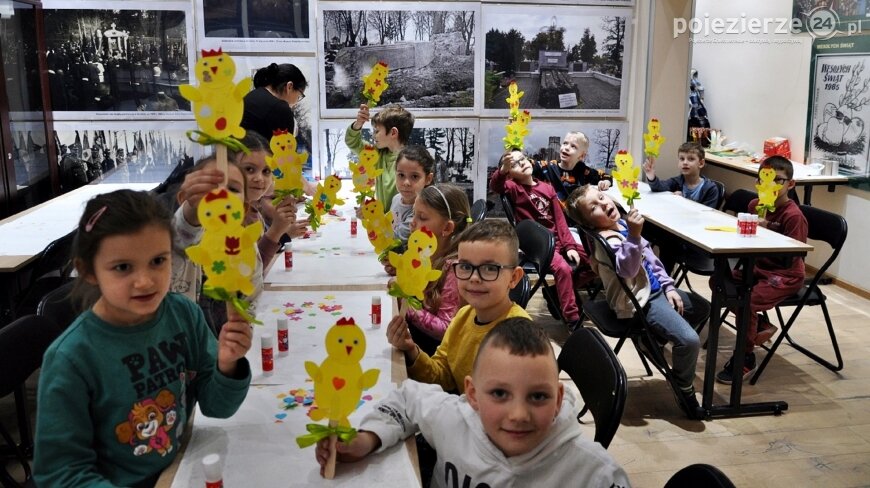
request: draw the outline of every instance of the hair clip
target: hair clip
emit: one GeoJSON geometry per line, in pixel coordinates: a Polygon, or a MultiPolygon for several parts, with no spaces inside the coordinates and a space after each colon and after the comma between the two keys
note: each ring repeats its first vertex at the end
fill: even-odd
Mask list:
{"type": "Polygon", "coordinates": [[[107,209],[107,206],[104,206],[97,210],[89,219],[86,224],[84,228],[85,232],[91,232],[95,225],[99,219],[107,209]]]}
{"type": "Polygon", "coordinates": [[[466,216],[466,222],[468,223],[472,223],[473,221],[472,217],[468,216],[467,218],[466,216]]]}

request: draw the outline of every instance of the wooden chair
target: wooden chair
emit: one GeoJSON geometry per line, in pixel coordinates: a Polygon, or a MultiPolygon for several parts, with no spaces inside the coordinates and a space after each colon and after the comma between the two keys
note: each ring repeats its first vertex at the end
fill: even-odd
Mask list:
{"type": "Polygon", "coordinates": [[[579,327],[572,333],[563,346],[558,358],[559,368],[570,376],[577,387],[585,403],[584,412],[578,413],[578,423],[586,409],[590,410],[594,419],[596,428],[594,440],[607,449],[620,424],[627,395],[627,379],[626,374],[616,355],[596,329],[579,327]]]}

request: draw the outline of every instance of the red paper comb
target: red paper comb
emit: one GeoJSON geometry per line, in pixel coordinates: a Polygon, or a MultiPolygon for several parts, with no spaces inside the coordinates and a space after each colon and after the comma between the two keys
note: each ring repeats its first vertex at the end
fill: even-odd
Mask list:
{"type": "Polygon", "coordinates": [[[431,238],[432,236],[433,238],[433,232],[424,226],[420,228],[421,231],[431,238]]]}
{"type": "Polygon", "coordinates": [[[651,118],[650,121],[658,122],[658,119],[656,118],[651,118]]]}
{"type": "Polygon", "coordinates": [[[385,67],[388,67],[388,64],[384,61],[380,61],[377,63],[385,67]]]}
{"type": "Polygon", "coordinates": [[[338,326],[356,326],[355,322],[353,318],[340,318],[336,324],[338,326]]]}
{"type": "Polygon", "coordinates": [[[201,53],[203,58],[217,56],[222,54],[222,48],[219,47],[217,50],[201,50],[201,53]]]}
{"type": "Polygon", "coordinates": [[[224,199],[228,197],[227,189],[222,188],[217,193],[211,192],[207,194],[204,198],[205,201],[208,202],[219,199],[224,199]]]}
{"type": "Polygon", "coordinates": [[[277,136],[281,135],[288,134],[288,130],[286,129],[277,129],[273,130],[273,136],[277,136]]]}
{"type": "Polygon", "coordinates": [[[618,150],[617,154],[619,155],[628,154],[628,151],[623,149],[619,150],[618,150]]]}

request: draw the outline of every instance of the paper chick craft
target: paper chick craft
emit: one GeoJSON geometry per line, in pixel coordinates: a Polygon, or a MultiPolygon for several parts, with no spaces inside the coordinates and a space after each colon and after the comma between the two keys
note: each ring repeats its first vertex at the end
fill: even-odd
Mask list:
{"type": "Polygon", "coordinates": [[[314,402],[318,406],[310,411],[309,416],[314,421],[329,419],[329,427],[318,424],[309,424],[305,427],[310,433],[297,437],[296,441],[300,448],[308,447],[325,438],[330,437],[330,461],[331,469],[327,466],[325,477],[331,479],[334,475],[335,453],[335,443],[339,439],[347,443],[355,437],[357,431],[351,427],[348,417],[357,407],[363,391],[376,385],[380,372],[377,368],[363,371],[360,363],[366,351],[366,338],[361,328],[356,325],[353,318],[341,318],[326,334],[325,345],[327,356],[319,365],[311,361],[306,361],[304,365],[314,384],[314,402]]]}
{"type": "Polygon", "coordinates": [[[237,150],[243,147],[237,141],[227,140],[230,136],[236,139],[242,139],[246,132],[240,125],[244,111],[243,98],[250,90],[252,82],[250,77],[243,78],[237,85],[233,81],[236,71],[235,64],[231,56],[219,50],[201,50],[202,57],[197,61],[194,71],[200,86],[195,86],[187,84],[179,86],[180,94],[192,103],[192,109],[200,131],[189,131],[188,137],[201,144],[220,142],[237,150]],[[199,137],[195,139],[190,135],[195,134],[199,137]]]}
{"type": "Polygon", "coordinates": [[[360,204],[367,198],[372,198],[375,194],[373,189],[377,178],[384,170],[376,167],[379,155],[376,148],[372,145],[366,144],[359,154],[359,163],[350,162],[349,167],[352,172],[352,181],[354,186],[354,190],[357,194],[357,203],[360,204]]]}
{"type": "Polygon", "coordinates": [[[389,251],[389,262],[396,270],[396,278],[389,291],[390,296],[405,299],[409,305],[418,310],[423,306],[424,292],[429,282],[436,280],[441,276],[442,271],[431,269],[431,257],[437,249],[437,239],[433,232],[423,226],[410,234],[407,245],[407,249],[402,255],[389,251]]]}
{"type": "Polygon", "coordinates": [[[660,153],[660,148],[667,138],[661,135],[660,130],[661,129],[659,120],[656,118],[651,118],[649,121],[647,126],[648,132],[643,135],[644,143],[644,152],[647,157],[658,158],[660,153]]]}
{"type": "Polygon", "coordinates": [[[362,225],[367,231],[367,236],[375,251],[379,256],[379,261],[385,252],[399,245],[400,241],[396,238],[392,227],[393,215],[391,212],[385,212],[381,202],[373,198],[369,198],[362,204],[362,225]]]}
{"type": "Polygon", "coordinates": [[[276,204],[285,197],[289,195],[299,198],[303,195],[304,181],[302,173],[304,164],[308,159],[308,151],[297,152],[297,139],[285,129],[274,130],[270,145],[273,155],[266,157],[266,162],[275,177],[275,198],[272,204],[276,204]]]}
{"type": "Polygon", "coordinates": [[[380,61],[372,67],[371,72],[362,78],[364,84],[363,91],[363,96],[368,102],[369,107],[375,107],[380,100],[382,93],[390,86],[385,82],[389,71],[388,65],[385,61],[380,61]]]}
{"type": "Polygon", "coordinates": [[[509,97],[505,99],[509,106],[510,112],[510,118],[515,120],[519,115],[519,110],[520,100],[524,95],[524,91],[518,91],[518,87],[516,81],[511,81],[508,87],[509,97]]]}
{"type": "Polygon", "coordinates": [[[336,175],[330,175],[322,182],[318,184],[313,198],[306,203],[306,211],[309,216],[309,223],[312,229],[316,231],[322,225],[321,218],[324,215],[336,205],[340,205],[345,202],[337,197],[337,193],[341,187],[341,181],[336,175]]]}
{"type": "Polygon", "coordinates": [[[207,193],[198,206],[197,213],[204,231],[203,235],[199,243],[186,249],[187,254],[193,262],[202,266],[207,278],[203,288],[203,293],[211,298],[228,301],[248,320],[257,323],[248,311],[249,304],[238,297],[238,293],[250,296],[254,291],[254,285],[251,280],[256,268],[256,244],[263,231],[262,223],[256,222],[248,226],[242,225],[245,213],[243,203],[239,197],[223,188],[219,188],[207,193]]]}
{"type": "Polygon", "coordinates": [[[625,150],[619,150],[615,158],[615,168],[612,172],[613,179],[621,194],[625,198],[627,205],[632,208],[634,200],[640,198],[640,194],[638,191],[638,179],[640,171],[639,167],[634,166],[632,156],[625,150]]]}
{"type": "Polygon", "coordinates": [[[767,212],[776,212],[775,202],[783,185],[778,184],[774,181],[776,177],[776,171],[771,167],[767,166],[763,166],[759,172],[759,178],[760,182],[755,185],[758,192],[758,203],[756,207],[756,212],[761,219],[765,218],[767,212]]]}
{"type": "Polygon", "coordinates": [[[512,119],[510,123],[506,127],[506,135],[503,139],[504,143],[505,150],[523,150],[524,146],[524,138],[528,135],[529,131],[528,126],[531,120],[531,114],[527,111],[523,111],[518,113],[517,117],[512,119]]]}

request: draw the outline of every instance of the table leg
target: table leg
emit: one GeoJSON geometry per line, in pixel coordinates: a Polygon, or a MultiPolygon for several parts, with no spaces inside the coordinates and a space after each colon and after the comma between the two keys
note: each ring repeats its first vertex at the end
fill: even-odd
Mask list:
{"type": "Polygon", "coordinates": [[[811,206],[811,200],[813,185],[804,185],[804,195],[803,204],[810,206],[811,206]]]}

